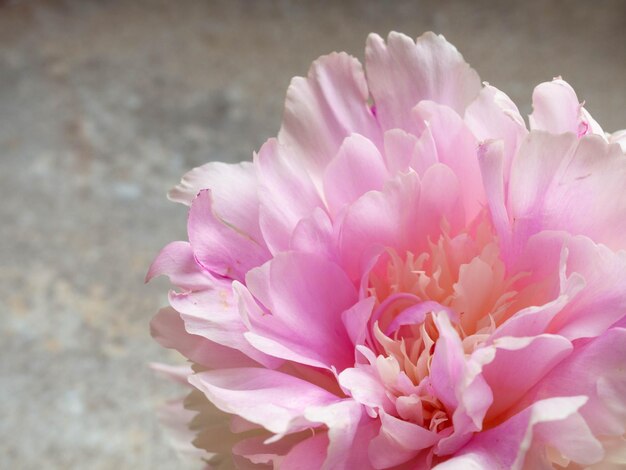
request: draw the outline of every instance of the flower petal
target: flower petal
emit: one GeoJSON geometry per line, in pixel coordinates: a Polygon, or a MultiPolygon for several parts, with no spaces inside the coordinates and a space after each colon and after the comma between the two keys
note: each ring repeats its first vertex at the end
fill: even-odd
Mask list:
{"type": "Polygon", "coordinates": [[[270,255],[264,243],[260,243],[249,234],[221,219],[215,212],[212,194],[209,190],[202,190],[192,203],[188,221],[188,235],[196,260],[205,268],[222,276],[240,280],[244,277],[245,273],[254,267],[259,266],[268,259],[270,255]]]}
{"type": "Polygon", "coordinates": [[[517,403],[524,395],[528,391],[565,358],[572,352],[573,348],[571,342],[561,336],[544,334],[539,336],[522,338],[503,337],[498,339],[493,343],[496,349],[495,359],[483,367],[482,374],[492,391],[494,398],[485,418],[486,421],[493,419],[517,403]]]}
{"type": "Polygon", "coordinates": [[[494,140],[501,140],[503,144],[503,170],[508,179],[511,164],[522,140],[528,133],[525,123],[516,106],[505,93],[490,85],[485,85],[477,97],[466,109],[464,119],[468,127],[479,141],[494,140]]]}
{"type": "Polygon", "coordinates": [[[253,423],[259,424],[274,433],[279,435],[304,429],[313,424],[304,417],[307,408],[328,405],[339,400],[338,397],[308,382],[280,372],[261,368],[236,368],[234,369],[222,369],[197,373],[189,378],[189,382],[204,393],[214,405],[225,412],[235,414],[253,423]]]}
{"type": "Polygon", "coordinates": [[[324,206],[319,194],[310,178],[301,166],[286,154],[284,146],[280,145],[276,139],[270,139],[264,144],[255,158],[255,166],[257,170],[259,182],[260,214],[260,226],[265,240],[272,253],[288,250],[293,230],[302,219],[308,216],[316,209],[324,206]]]}
{"type": "Polygon", "coordinates": [[[387,44],[379,35],[371,34],[368,38],[366,48],[366,57],[367,79],[376,107],[377,117],[384,130],[396,128],[412,131],[411,116],[411,109],[422,100],[431,100],[450,107],[461,113],[469,103],[473,100],[480,90],[480,80],[476,72],[470,68],[456,48],[445,40],[443,36],[426,32],[415,41],[400,33],[392,32],[387,39],[387,44]]]}
{"type": "Polygon", "coordinates": [[[279,254],[261,268],[250,271],[246,277],[246,284],[251,294],[266,307],[269,314],[260,315],[250,311],[251,332],[286,347],[293,345],[298,350],[307,353],[309,358],[328,367],[333,366],[340,370],[354,362],[354,348],[343,325],[341,314],[357,301],[356,289],[336,263],[305,253],[287,252],[279,254]]]}
{"type": "Polygon", "coordinates": [[[344,140],[336,156],[329,164],[324,174],[323,183],[326,200],[331,214],[337,214],[341,208],[353,202],[369,190],[381,190],[387,175],[387,171],[382,156],[374,144],[366,138],[357,134],[353,134],[344,140]]]}
{"type": "MultiPolygon", "coordinates": [[[[602,458],[603,452],[600,443],[594,438],[578,411],[585,402],[587,397],[576,396],[545,399],[538,401],[517,415],[496,427],[475,435],[468,445],[449,460],[436,466],[436,470],[480,469],[487,468],[520,470],[524,468],[525,459],[537,457],[532,455],[535,448],[541,453],[547,444],[557,449],[567,458],[584,465],[595,463],[602,458]]],[[[531,465],[530,468],[543,468],[531,465]]]]}
{"type": "Polygon", "coordinates": [[[388,182],[383,191],[369,191],[348,208],[341,223],[339,243],[340,257],[343,266],[352,279],[359,279],[375,249],[392,247],[401,252],[410,250],[417,237],[415,232],[419,229],[418,218],[418,208],[420,189],[419,180],[416,173],[412,172],[399,176],[388,182]]]}
{"type": "Polygon", "coordinates": [[[309,407],[304,415],[310,421],[322,423],[327,426],[329,442],[326,459],[320,469],[325,470],[343,469],[347,470],[353,468],[366,469],[371,468],[367,456],[362,450],[362,445],[366,445],[373,436],[373,422],[362,423],[363,413],[362,406],[353,400],[344,400],[324,407],[309,407]]]}
{"type": "Polygon", "coordinates": [[[242,321],[230,289],[218,288],[190,293],[179,293],[171,292],[169,297],[170,303],[175,310],[179,312],[185,324],[185,328],[188,333],[200,336],[221,345],[238,350],[258,362],[270,368],[279,366],[281,361],[273,357],[269,357],[252,347],[245,338],[244,334],[247,330],[242,321]]]}
{"type": "Polygon", "coordinates": [[[459,115],[452,108],[430,101],[422,101],[412,111],[412,116],[420,133],[429,132],[436,148],[437,160],[451,168],[455,175],[460,178],[462,183],[460,186],[462,203],[465,208],[465,214],[470,221],[481,211],[486,201],[484,189],[477,157],[478,142],[459,115]]]}
{"type": "Polygon", "coordinates": [[[287,93],[283,123],[278,135],[278,140],[289,149],[293,159],[305,168],[310,174],[314,182],[319,186],[325,168],[335,156],[344,139],[352,133],[357,133],[369,137],[377,146],[380,142],[378,125],[368,105],[368,91],[363,70],[358,60],[344,53],[334,53],[321,57],[313,63],[306,78],[299,77],[293,78],[287,93]]]}
{"type": "Polygon", "coordinates": [[[626,197],[623,197],[623,183],[626,179],[626,161],[619,146],[607,144],[598,136],[585,136],[579,139],[571,134],[554,135],[536,131],[530,133],[523,143],[512,165],[508,198],[508,207],[513,226],[518,252],[531,235],[544,230],[565,230],[573,234],[586,235],[617,250],[626,246],[626,197]]]}
{"type": "Polygon", "coordinates": [[[188,242],[180,241],[170,243],[164,247],[152,263],[146,276],[146,283],[158,276],[163,275],[168,276],[172,284],[180,288],[188,290],[198,290],[205,289],[212,286],[218,282],[197,264],[191,246],[188,242]]]}
{"type": "Polygon", "coordinates": [[[545,82],[535,87],[532,98],[533,102],[533,112],[529,117],[530,128],[534,130],[544,130],[554,134],[570,132],[580,136],[590,133],[595,133],[603,137],[603,131],[584,109],[572,87],[559,77],[550,82],[545,82]]]}
{"type": "Polygon", "coordinates": [[[222,367],[237,367],[252,366],[257,364],[239,351],[213,342],[203,337],[189,333],[185,330],[185,326],[180,314],[173,309],[168,307],[160,310],[150,323],[151,334],[162,347],[175,349],[193,362],[209,368],[222,367]]]}
{"type": "Polygon", "coordinates": [[[626,370],[623,366],[626,355],[626,328],[613,328],[599,337],[578,346],[557,368],[552,369],[533,390],[528,398],[536,397],[553,397],[573,395],[583,395],[588,397],[588,401],[580,412],[596,435],[623,435],[626,431],[626,406],[622,400],[626,394],[626,370]]]}
{"type": "Polygon", "coordinates": [[[254,167],[251,162],[243,162],[235,164],[230,164],[219,162],[211,162],[191,170],[185,175],[180,184],[171,190],[168,195],[169,199],[189,206],[202,189],[210,189],[213,200],[213,209],[220,219],[224,220],[230,225],[247,234],[258,242],[262,242],[258,222],[258,211],[259,203],[257,191],[258,186],[254,167]]]}

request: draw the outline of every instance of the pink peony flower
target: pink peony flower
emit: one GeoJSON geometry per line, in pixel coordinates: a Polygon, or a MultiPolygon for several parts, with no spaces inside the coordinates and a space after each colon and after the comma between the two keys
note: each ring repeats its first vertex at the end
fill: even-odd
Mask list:
{"type": "Polygon", "coordinates": [[[165,347],[178,349],[194,366],[181,374],[194,388],[185,406],[193,418],[184,431],[196,434],[194,445],[209,463],[243,468],[320,469],[463,469],[624,468],[626,461],[626,133],[605,134],[580,103],[573,89],[560,78],[537,86],[528,130],[514,103],[502,91],[481,82],[477,74],[444,38],[428,32],[415,41],[393,32],[386,41],[374,33],[367,39],[365,71],[354,57],[336,52],[315,61],[306,78],[294,78],[288,90],[283,123],[277,138],[267,141],[250,164],[210,163],[190,171],[170,193],[170,199],[189,205],[188,240],[170,243],[157,257],[146,276],[168,275],[177,290],[170,293],[170,307],[159,312],[151,324],[154,337],[165,347]]]}

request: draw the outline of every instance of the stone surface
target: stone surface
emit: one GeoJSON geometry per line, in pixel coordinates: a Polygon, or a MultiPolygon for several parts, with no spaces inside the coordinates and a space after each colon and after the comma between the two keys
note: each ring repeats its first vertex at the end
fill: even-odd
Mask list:
{"type": "Polygon", "coordinates": [[[142,279],[152,258],[167,241],[185,238],[185,208],[168,202],[164,194],[186,170],[212,159],[235,161],[249,158],[265,139],[278,131],[285,90],[292,76],[305,74],[311,61],[323,53],[344,49],[362,58],[366,34],[372,30],[384,34],[393,29],[415,36],[428,29],[445,34],[486,80],[507,92],[527,114],[533,85],[559,74],[572,83],[592,113],[608,131],[626,126],[626,1],[571,2],[419,1],[167,1],[0,1],[0,312],[0,448],[3,468],[181,469],[154,415],[156,405],[176,393],[178,388],[153,377],[147,366],[150,361],[178,361],[177,357],[152,343],[147,324],[158,307],[166,302],[167,282],[161,279],[145,287],[142,279]]]}

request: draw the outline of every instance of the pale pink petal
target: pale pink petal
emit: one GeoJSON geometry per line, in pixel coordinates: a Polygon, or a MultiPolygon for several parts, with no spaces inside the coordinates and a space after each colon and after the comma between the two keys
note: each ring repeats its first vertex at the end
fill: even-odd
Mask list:
{"type": "Polygon", "coordinates": [[[326,167],[335,156],[344,139],[353,132],[366,136],[378,146],[380,141],[378,125],[368,103],[369,94],[362,67],[358,60],[344,53],[335,53],[322,57],[313,63],[306,78],[299,77],[293,78],[287,93],[283,122],[277,139],[288,148],[292,158],[309,172],[315,182],[319,183],[326,167]]]}
{"type": "Polygon", "coordinates": [[[532,337],[521,338],[505,337],[495,340],[493,344],[497,350],[493,361],[483,367],[482,374],[493,393],[493,402],[488,411],[485,419],[490,420],[495,418],[500,414],[516,404],[526,393],[556,366],[561,367],[559,363],[570,354],[573,349],[571,342],[561,336],[544,334],[532,337]]]}
{"type": "Polygon", "coordinates": [[[331,214],[336,215],[344,206],[352,203],[367,191],[374,190],[381,190],[387,175],[387,170],[380,153],[374,144],[366,138],[358,134],[352,134],[344,140],[336,156],[328,165],[325,171],[323,179],[324,194],[331,214]]]}
{"type": "Polygon", "coordinates": [[[461,340],[458,334],[452,327],[446,313],[439,315],[435,315],[437,328],[440,336],[436,343],[430,371],[430,381],[440,401],[449,409],[454,410],[457,406],[459,401],[457,385],[462,383],[465,372],[465,356],[461,340]]]}
{"type": "Polygon", "coordinates": [[[188,242],[180,241],[170,243],[163,248],[151,265],[146,276],[146,283],[157,276],[164,275],[168,276],[172,284],[180,288],[188,290],[198,290],[205,289],[214,285],[219,282],[205,270],[200,267],[196,261],[191,246],[188,242]]]}
{"type": "Polygon", "coordinates": [[[367,80],[376,105],[377,117],[384,129],[399,128],[411,130],[411,109],[422,100],[431,100],[449,106],[461,114],[467,105],[475,98],[480,89],[480,80],[476,72],[470,68],[456,48],[445,40],[443,36],[427,32],[414,41],[401,33],[391,32],[387,39],[387,43],[378,35],[372,34],[368,37],[366,51],[367,80]]]}
{"type": "MultiPolygon", "coordinates": [[[[264,305],[269,314],[259,315],[250,311],[251,332],[255,334],[255,338],[262,337],[286,347],[293,344],[302,352],[308,352],[309,358],[330,367],[334,365],[339,371],[354,361],[354,350],[341,319],[342,313],[357,301],[356,289],[339,267],[333,262],[305,253],[288,252],[276,255],[269,263],[262,268],[250,271],[246,277],[246,284],[251,294],[264,305]]],[[[261,343],[255,342],[258,348],[261,343]]],[[[269,355],[273,351],[266,350],[269,355]]]]}
{"type": "MultiPolygon", "coordinates": [[[[421,186],[420,197],[418,206],[420,230],[419,238],[422,242],[428,240],[435,241],[441,233],[444,221],[451,237],[459,232],[465,225],[466,220],[463,199],[463,186],[465,182],[465,176],[457,176],[449,166],[437,163],[427,169],[421,178],[421,186]],[[444,192],[440,190],[446,188],[444,192]]],[[[426,245],[422,244],[420,248],[427,249],[426,245]]]]}
{"type": "Polygon", "coordinates": [[[340,400],[338,397],[308,382],[280,372],[258,368],[235,368],[201,372],[190,377],[189,382],[204,393],[216,407],[227,413],[235,414],[253,423],[259,424],[275,434],[283,434],[298,431],[312,426],[311,422],[305,418],[305,412],[309,407],[324,406],[340,400]]]}
{"type": "Polygon", "coordinates": [[[385,386],[372,366],[368,365],[359,365],[359,366],[343,370],[338,376],[338,381],[342,388],[359,403],[368,407],[376,411],[381,410],[392,412],[393,408],[393,404],[387,395],[387,391],[385,386]]]}
{"type": "Polygon", "coordinates": [[[496,427],[475,435],[470,443],[449,460],[436,466],[435,470],[488,469],[503,469],[522,470],[529,451],[534,447],[541,449],[549,445],[559,450],[565,457],[582,464],[591,464],[600,460],[603,454],[601,445],[594,437],[578,412],[585,402],[587,398],[578,396],[545,399],[536,402],[530,407],[496,427]]]}
{"type": "Polygon", "coordinates": [[[371,317],[372,312],[376,299],[373,297],[368,297],[361,300],[347,310],[342,313],[342,320],[347,332],[352,342],[355,346],[363,344],[364,340],[367,335],[367,325],[371,317]]]}
{"type": "Polygon", "coordinates": [[[615,143],[621,146],[622,152],[626,153],[626,129],[618,131],[611,133],[609,137],[609,142],[611,143],[615,143]]]}
{"type": "Polygon", "coordinates": [[[416,233],[419,229],[418,220],[418,208],[420,189],[419,180],[416,173],[410,172],[388,182],[383,191],[369,191],[348,208],[340,229],[339,249],[342,265],[348,274],[355,279],[360,277],[369,260],[376,249],[388,247],[393,247],[401,253],[411,249],[417,238],[416,233]]]}
{"type": "Polygon", "coordinates": [[[509,216],[506,207],[505,176],[505,157],[504,142],[501,140],[489,140],[480,145],[478,151],[478,160],[491,218],[492,223],[496,232],[500,238],[500,243],[504,259],[508,260],[511,247],[511,232],[509,216]]]}
{"type": "MultiPolygon", "coordinates": [[[[423,449],[426,449],[436,443],[439,438],[436,434],[408,421],[404,421],[383,413],[381,416],[381,426],[379,434],[371,441],[368,450],[369,456],[373,466],[377,469],[384,469],[406,464],[419,455],[423,449]]],[[[412,465],[408,468],[419,468],[421,467],[412,465]]]]}
{"type": "Polygon", "coordinates": [[[329,443],[326,458],[321,469],[326,470],[344,469],[346,470],[354,468],[365,469],[371,468],[366,454],[358,445],[366,445],[373,436],[372,422],[364,416],[363,407],[358,403],[352,400],[344,400],[327,406],[317,407],[309,407],[304,415],[309,421],[323,423],[328,429],[329,443]]]}
{"type": "Polygon", "coordinates": [[[327,213],[322,209],[317,206],[310,215],[301,219],[293,230],[290,245],[290,250],[315,254],[319,256],[332,260],[337,260],[337,255],[336,238],[331,220],[327,213]]]}
{"type": "Polygon", "coordinates": [[[452,309],[437,302],[428,300],[420,302],[415,305],[404,310],[397,316],[392,321],[387,328],[385,334],[390,337],[396,330],[405,325],[418,325],[423,323],[428,313],[433,312],[445,312],[449,318],[453,318],[458,317],[457,313],[452,309]]]}
{"type": "Polygon", "coordinates": [[[626,395],[626,370],[623,366],[626,355],[626,329],[615,328],[608,331],[601,336],[578,346],[571,355],[549,373],[533,390],[526,399],[530,400],[534,397],[551,397],[575,395],[584,395],[589,399],[580,412],[596,435],[623,435],[626,431],[626,406],[622,398],[626,395]]]}
{"type": "Polygon", "coordinates": [[[435,315],[435,320],[440,336],[436,344],[430,371],[430,381],[437,394],[438,399],[447,407],[448,413],[452,413],[453,431],[451,435],[443,438],[437,444],[435,453],[439,455],[448,455],[456,451],[470,439],[473,433],[482,429],[484,417],[493,400],[492,392],[481,373],[484,366],[493,360],[494,354],[492,348],[485,348],[479,349],[466,358],[460,338],[452,326],[445,312],[435,315]]]}
{"type": "Polygon", "coordinates": [[[269,139],[255,156],[255,161],[259,182],[260,214],[260,224],[264,239],[272,253],[288,250],[293,231],[298,224],[300,220],[310,215],[316,208],[324,206],[319,194],[310,178],[299,163],[280,145],[276,139],[269,139]]]}
{"type": "Polygon", "coordinates": [[[415,122],[419,122],[421,126],[420,129],[421,134],[412,152],[409,166],[421,176],[432,166],[436,164],[439,160],[439,155],[437,145],[435,141],[434,131],[431,127],[430,122],[426,121],[422,122],[423,117],[415,116],[415,122]]]}
{"type": "Polygon", "coordinates": [[[585,237],[573,237],[566,242],[565,247],[567,254],[566,266],[568,275],[575,273],[581,276],[585,282],[585,286],[550,323],[548,330],[562,335],[570,339],[596,336],[602,334],[606,329],[626,316],[626,293],[623,286],[626,281],[626,251],[613,252],[605,246],[596,244],[585,237]]]}
{"type": "Polygon", "coordinates": [[[160,376],[172,381],[188,386],[188,378],[193,372],[191,365],[176,366],[160,363],[150,363],[150,369],[160,376]]]}
{"type": "Polygon", "coordinates": [[[188,333],[200,336],[220,345],[239,350],[244,354],[267,367],[273,368],[279,366],[282,361],[264,354],[253,348],[245,338],[244,334],[247,330],[241,319],[239,312],[231,291],[227,289],[211,289],[203,291],[190,293],[177,293],[171,292],[169,297],[170,303],[175,310],[179,312],[185,324],[185,328],[188,333]]]}
{"type": "Polygon", "coordinates": [[[258,224],[259,210],[258,185],[254,167],[251,162],[243,162],[235,164],[230,164],[219,162],[210,162],[187,173],[183,178],[180,184],[171,190],[168,195],[171,200],[190,205],[202,189],[210,189],[213,202],[213,211],[221,220],[243,232],[261,244],[262,240],[258,224]]]}
{"type": "Polygon", "coordinates": [[[236,349],[220,345],[200,336],[188,333],[185,329],[184,323],[178,312],[171,308],[165,308],[160,310],[150,323],[151,334],[162,347],[175,349],[193,362],[209,368],[222,367],[243,367],[256,365],[256,363],[236,349]]]}
{"type": "Polygon", "coordinates": [[[490,85],[485,85],[477,97],[466,109],[464,119],[468,127],[479,141],[494,140],[501,140],[503,144],[503,170],[508,179],[511,164],[522,140],[528,132],[517,107],[505,93],[490,85]]]}
{"type": "Polygon", "coordinates": [[[616,438],[605,438],[600,439],[605,451],[605,455],[602,461],[588,467],[588,470],[623,470],[626,466],[626,437],[621,436],[616,438]]]}
{"type": "Polygon", "coordinates": [[[209,190],[202,190],[192,203],[188,221],[188,236],[196,259],[200,265],[212,272],[229,278],[241,280],[247,271],[264,263],[270,255],[264,243],[260,243],[249,234],[229,224],[215,213],[212,194],[209,190]]]}
{"type": "MultiPolygon", "coordinates": [[[[398,171],[406,172],[410,166],[414,151],[418,141],[417,137],[400,129],[392,129],[384,132],[384,150],[385,162],[391,176],[394,176],[398,171]]],[[[436,155],[433,161],[436,162],[436,155]]]]}
{"type": "Polygon", "coordinates": [[[527,283],[535,304],[518,310],[515,314],[498,327],[490,339],[494,340],[504,336],[525,337],[539,335],[546,332],[549,324],[586,286],[585,278],[581,274],[574,272],[568,273],[567,266],[568,251],[566,247],[566,241],[572,237],[564,232],[543,232],[531,237],[520,258],[521,262],[512,271],[526,273],[524,279],[527,283]]]}
{"type": "Polygon", "coordinates": [[[423,101],[412,110],[412,116],[415,120],[420,133],[427,132],[431,134],[436,149],[438,161],[448,166],[463,181],[460,186],[462,201],[468,220],[472,220],[482,209],[486,201],[477,155],[478,142],[459,115],[452,108],[430,101],[423,101]]]}
{"type": "Polygon", "coordinates": [[[437,442],[440,438],[437,434],[413,423],[397,418],[386,413],[381,412],[381,433],[385,433],[389,437],[393,439],[399,446],[405,449],[416,451],[429,448],[437,442]]]}
{"type": "Polygon", "coordinates": [[[615,249],[626,247],[626,198],[620,196],[626,176],[626,161],[618,145],[608,145],[598,136],[586,136],[578,139],[571,134],[554,135],[532,131],[522,145],[512,167],[508,198],[508,207],[518,248],[524,244],[532,234],[545,230],[566,230],[573,234],[587,235],[597,242],[604,243],[615,249]]]}
{"type": "Polygon", "coordinates": [[[584,109],[572,87],[564,80],[557,78],[550,82],[545,82],[535,87],[533,94],[533,112],[529,117],[530,128],[534,130],[543,130],[555,134],[570,132],[578,136],[594,133],[604,137],[603,131],[584,109]]]}
{"type": "Polygon", "coordinates": [[[329,443],[328,435],[325,433],[316,434],[294,446],[281,462],[279,468],[282,470],[320,470],[326,458],[327,450],[329,443]]]}
{"type": "MultiPolygon", "coordinates": [[[[523,142],[519,151],[512,165],[511,171],[507,206],[513,222],[512,229],[515,233],[516,241],[516,251],[520,251],[532,235],[545,229],[547,224],[545,218],[551,216],[553,208],[547,206],[550,201],[549,192],[553,187],[553,181],[560,165],[570,154],[576,142],[575,136],[568,134],[556,136],[543,132],[531,132],[523,142]]],[[[558,212],[553,219],[553,225],[561,224],[564,220],[558,212]]],[[[575,201],[562,201],[571,204],[575,201]]],[[[566,227],[555,226],[554,229],[566,227]]],[[[560,201],[554,201],[557,205],[560,201]]],[[[565,220],[571,220],[570,216],[565,220]]]]}

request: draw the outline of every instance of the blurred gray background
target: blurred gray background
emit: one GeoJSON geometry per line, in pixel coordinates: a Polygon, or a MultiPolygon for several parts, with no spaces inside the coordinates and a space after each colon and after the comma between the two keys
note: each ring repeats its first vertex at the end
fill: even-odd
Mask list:
{"type": "Polygon", "coordinates": [[[486,80],[510,94],[524,115],[530,112],[532,86],[560,74],[571,83],[604,128],[610,131],[626,126],[626,1],[526,1],[517,3],[493,1],[215,1],[27,0],[0,2],[0,439],[1,467],[9,469],[165,469],[180,468],[153,413],[159,402],[177,395],[177,388],[154,377],[147,367],[149,361],[178,361],[174,354],[160,349],[148,335],[148,322],[159,306],[166,304],[167,280],[161,279],[145,287],[142,279],[152,258],[168,241],[185,238],[186,208],[166,201],[165,194],[186,170],[210,160],[244,160],[279,128],[285,91],[291,76],[305,74],[311,61],[321,54],[343,49],[361,58],[367,33],[399,30],[414,37],[429,29],[444,34],[486,80]]]}

